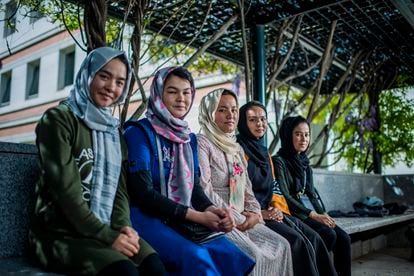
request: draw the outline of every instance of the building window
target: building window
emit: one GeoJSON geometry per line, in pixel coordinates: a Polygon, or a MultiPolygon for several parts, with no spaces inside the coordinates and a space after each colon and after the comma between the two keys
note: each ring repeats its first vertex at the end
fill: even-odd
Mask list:
{"type": "Polygon", "coordinates": [[[26,89],[26,98],[28,99],[33,98],[37,96],[39,92],[39,85],[40,65],[40,60],[36,60],[28,64],[27,68],[26,89]]]}
{"type": "Polygon", "coordinates": [[[0,86],[0,106],[4,106],[9,104],[10,102],[11,83],[12,77],[12,73],[13,72],[9,71],[2,74],[1,73],[0,86]]]}
{"type": "Polygon", "coordinates": [[[69,85],[73,84],[74,77],[75,63],[75,47],[71,47],[60,51],[59,62],[58,83],[58,90],[60,90],[69,85]]]}
{"type": "Polygon", "coordinates": [[[30,22],[30,24],[32,24],[36,22],[38,20],[43,17],[43,15],[40,11],[36,10],[29,12],[30,22]]]}
{"type": "Polygon", "coordinates": [[[4,23],[4,37],[6,37],[12,34],[16,31],[16,23],[17,5],[17,1],[10,1],[6,6],[5,16],[4,23]]]}

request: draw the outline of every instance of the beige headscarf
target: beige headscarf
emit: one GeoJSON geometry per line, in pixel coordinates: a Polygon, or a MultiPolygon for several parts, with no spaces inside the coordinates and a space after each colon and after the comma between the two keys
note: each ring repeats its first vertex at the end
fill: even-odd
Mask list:
{"type": "Polygon", "coordinates": [[[224,152],[228,166],[229,176],[230,200],[229,204],[238,211],[240,212],[244,211],[244,202],[245,198],[244,193],[245,192],[247,168],[244,167],[242,160],[243,156],[240,145],[237,143],[235,133],[226,133],[221,130],[215,122],[214,118],[223,92],[230,93],[236,99],[237,109],[238,110],[239,106],[236,94],[230,90],[222,89],[217,89],[210,92],[202,98],[199,109],[199,115],[200,133],[206,137],[215,145],[224,152]]]}

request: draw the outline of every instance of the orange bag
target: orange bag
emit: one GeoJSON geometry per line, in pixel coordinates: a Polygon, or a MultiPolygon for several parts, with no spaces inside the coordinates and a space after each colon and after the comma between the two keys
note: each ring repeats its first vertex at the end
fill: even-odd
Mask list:
{"type": "MultiPolygon", "coordinates": [[[[278,182],[275,179],[274,170],[274,166],[271,158],[269,154],[269,160],[271,167],[273,178],[274,179],[273,184],[273,192],[272,199],[270,205],[272,207],[280,209],[283,213],[290,215],[291,215],[287,202],[280,190],[278,182]]],[[[249,159],[248,155],[246,153],[245,156],[246,161],[250,160],[249,159]]]]}
{"type": "MultiPolygon", "coordinates": [[[[272,199],[270,204],[271,206],[279,209],[284,213],[290,215],[291,215],[287,202],[285,198],[280,190],[279,183],[275,180],[274,179],[273,188],[273,194],[272,199]]],[[[271,166],[273,178],[275,179],[274,170],[274,166],[272,160],[269,155],[269,158],[271,166]]]]}

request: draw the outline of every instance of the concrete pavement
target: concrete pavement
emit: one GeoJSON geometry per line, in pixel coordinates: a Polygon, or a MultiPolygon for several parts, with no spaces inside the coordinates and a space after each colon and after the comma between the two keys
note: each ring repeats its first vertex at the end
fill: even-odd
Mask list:
{"type": "Polygon", "coordinates": [[[410,248],[392,248],[388,247],[361,257],[356,259],[352,262],[352,275],[355,276],[414,276],[414,262],[409,262],[410,252],[410,248]]]}

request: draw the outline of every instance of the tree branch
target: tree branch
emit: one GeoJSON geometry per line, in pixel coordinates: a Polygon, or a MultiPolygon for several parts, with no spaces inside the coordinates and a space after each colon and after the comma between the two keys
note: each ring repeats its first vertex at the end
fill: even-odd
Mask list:
{"type": "Polygon", "coordinates": [[[334,48],[332,42],[334,33],[336,28],[337,20],[334,20],[331,25],[331,29],[325,49],[322,60],[323,60],[320,68],[320,72],[319,76],[315,82],[315,88],[309,91],[314,91],[314,95],[308,112],[307,119],[310,121],[312,121],[314,117],[313,113],[316,106],[318,102],[320,92],[323,80],[331,64],[332,64],[334,48]]]}
{"type": "Polygon", "coordinates": [[[184,64],[183,67],[187,67],[202,55],[207,49],[209,47],[221,37],[228,29],[237,19],[239,15],[235,15],[229,19],[226,23],[222,25],[218,31],[212,36],[210,37],[208,41],[201,46],[184,64]]]}
{"type": "Polygon", "coordinates": [[[244,68],[245,76],[245,80],[246,96],[249,102],[250,98],[251,92],[251,66],[249,58],[249,52],[247,40],[246,35],[245,19],[244,4],[244,0],[238,0],[238,2],[240,9],[241,26],[242,28],[241,32],[242,32],[243,49],[245,65],[244,68]]]}

